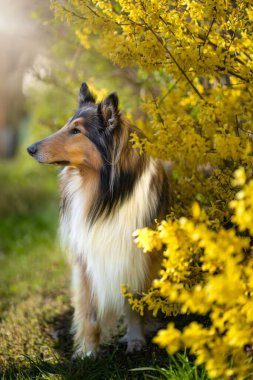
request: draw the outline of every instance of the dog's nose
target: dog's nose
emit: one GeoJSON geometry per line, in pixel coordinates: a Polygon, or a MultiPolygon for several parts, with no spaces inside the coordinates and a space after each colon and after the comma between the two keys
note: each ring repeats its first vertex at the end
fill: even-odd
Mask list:
{"type": "Polygon", "coordinates": [[[38,150],[37,145],[38,144],[34,144],[30,146],[27,148],[28,153],[33,156],[34,155],[36,154],[38,150]]]}

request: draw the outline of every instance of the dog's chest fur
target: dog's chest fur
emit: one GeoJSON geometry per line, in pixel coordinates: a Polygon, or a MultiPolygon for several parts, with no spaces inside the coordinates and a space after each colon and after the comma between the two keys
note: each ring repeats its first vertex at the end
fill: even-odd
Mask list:
{"type": "Polygon", "coordinates": [[[143,291],[147,284],[149,273],[149,257],[135,246],[132,235],[136,229],[144,227],[153,214],[157,203],[156,194],[151,192],[151,182],[156,170],[155,163],[151,160],[147,167],[140,177],[135,186],[132,193],[122,204],[117,206],[107,217],[98,219],[94,224],[90,225],[85,212],[87,199],[89,195],[85,189],[82,178],[77,170],[64,169],[61,175],[61,186],[64,193],[65,203],[60,226],[61,238],[66,244],[74,260],[84,263],[91,282],[92,290],[98,309],[98,314],[102,315],[110,311],[119,315],[123,312],[124,299],[121,293],[122,285],[126,285],[136,292],[143,291]]]}

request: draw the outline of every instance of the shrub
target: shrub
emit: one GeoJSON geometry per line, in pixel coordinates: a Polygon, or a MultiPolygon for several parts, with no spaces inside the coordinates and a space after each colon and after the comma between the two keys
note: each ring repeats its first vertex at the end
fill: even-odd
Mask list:
{"type": "Polygon", "coordinates": [[[252,30],[253,10],[252,2],[241,0],[149,0],[103,0],[69,0],[66,6],[59,5],[56,1],[51,2],[58,17],[66,19],[75,31],[81,45],[88,49],[94,49],[122,68],[134,68],[136,81],[141,84],[142,106],[145,117],[134,118],[135,123],[144,130],[146,138],[140,139],[133,134],[133,146],[153,156],[173,162],[173,169],[171,177],[172,200],[168,218],[153,231],[146,229],[137,232],[135,237],[138,245],[148,252],[155,248],[165,247],[163,265],[160,278],[154,282],[154,287],[140,302],[132,299],[133,306],[141,311],[145,304],[156,313],[159,309],[171,314],[171,303],[178,304],[182,313],[191,312],[210,315],[212,326],[206,327],[196,322],[189,325],[181,332],[171,324],[164,330],[160,331],[155,341],[173,353],[183,346],[189,347],[196,356],[197,363],[204,363],[211,377],[215,378],[236,376],[242,379],[253,371],[251,359],[253,329],[252,276],[252,253],[251,249],[252,219],[252,181],[245,183],[252,175],[253,46],[252,30]],[[242,184],[244,189],[237,192],[242,184]],[[235,170],[235,179],[231,180],[235,170]]]}

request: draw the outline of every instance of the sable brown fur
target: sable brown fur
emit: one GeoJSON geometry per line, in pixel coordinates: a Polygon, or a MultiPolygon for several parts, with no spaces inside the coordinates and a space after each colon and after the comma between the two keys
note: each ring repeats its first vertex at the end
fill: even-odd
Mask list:
{"type": "Polygon", "coordinates": [[[133,292],[140,293],[148,290],[158,273],[162,257],[160,252],[145,254],[134,244],[132,234],[136,229],[155,225],[154,219],[162,220],[169,209],[168,181],[162,162],[149,157],[132,148],[131,139],[131,132],[142,133],[124,121],[118,107],[118,97],[114,92],[97,105],[87,86],[84,82],[80,88],[79,107],[73,116],[62,129],[29,147],[28,152],[41,163],[62,165],[64,168],[60,175],[61,211],[60,229],[62,242],[66,245],[72,264],[72,297],[74,308],[73,328],[75,347],[75,356],[94,355],[98,350],[104,333],[108,332],[111,325],[124,313],[128,327],[126,337],[128,353],[141,349],[145,344],[142,320],[139,315],[132,311],[127,301],[123,297],[121,291],[122,285],[128,285],[133,292]]]}

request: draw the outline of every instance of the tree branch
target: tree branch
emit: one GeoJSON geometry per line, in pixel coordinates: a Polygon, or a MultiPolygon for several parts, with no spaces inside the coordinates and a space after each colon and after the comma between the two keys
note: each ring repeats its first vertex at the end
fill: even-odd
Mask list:
{"type": "Polygon", "coordinates": [[[204,101],[205,101],[204,97],[202,95],[196,87],[183,69],[179,64],[168,48],[163,43],[163,42],[159,36],[154,32],[152,28],[148,26],[144,20],[143,21],[148,29],[149,29],[156,38],[158,41],[166,51],[169,56],[174,63],[190,85],[199,97],[204,101]]]}

